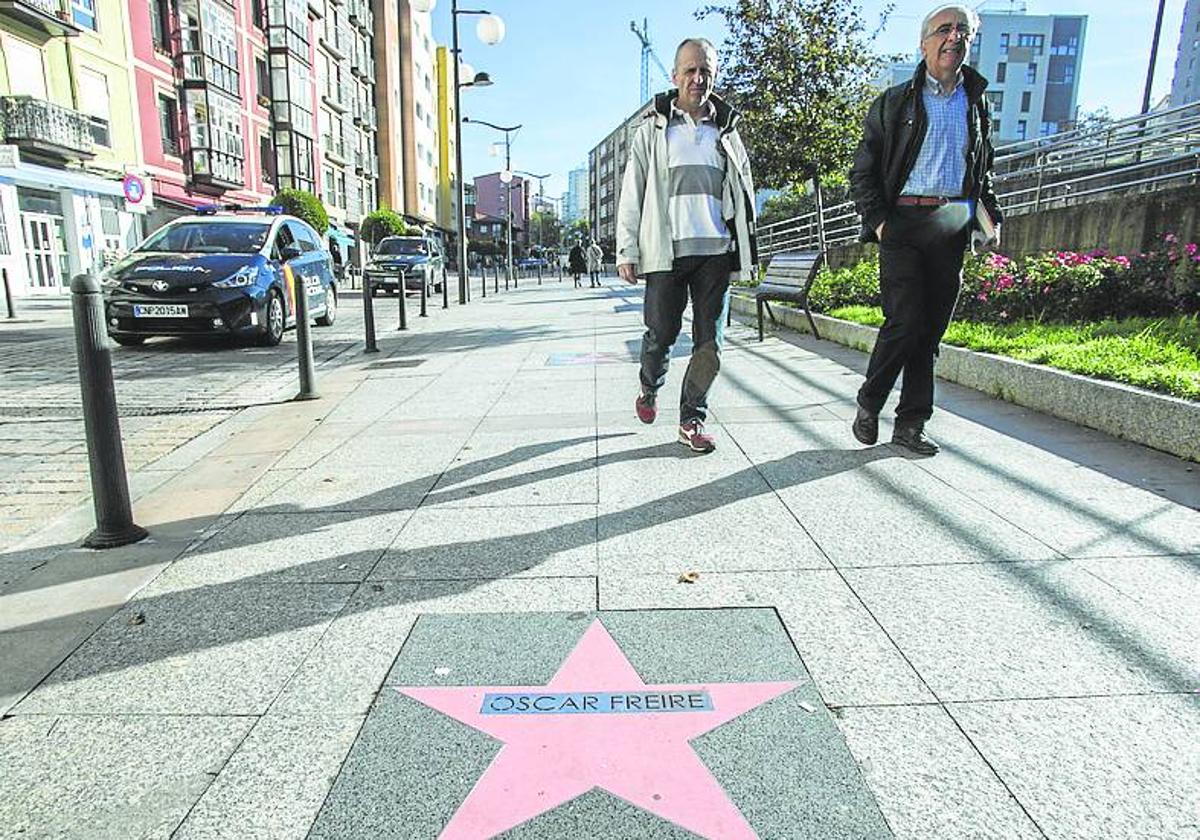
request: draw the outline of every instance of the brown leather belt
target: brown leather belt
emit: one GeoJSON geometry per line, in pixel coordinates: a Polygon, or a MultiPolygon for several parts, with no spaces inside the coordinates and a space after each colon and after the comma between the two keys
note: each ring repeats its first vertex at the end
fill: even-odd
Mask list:
{"type": "Polygon", "coordinates": [[[904,206],[941,206],[959,200],[955,198],[932,196],[902,195],[897,200],[897,205],[904,206]]]}

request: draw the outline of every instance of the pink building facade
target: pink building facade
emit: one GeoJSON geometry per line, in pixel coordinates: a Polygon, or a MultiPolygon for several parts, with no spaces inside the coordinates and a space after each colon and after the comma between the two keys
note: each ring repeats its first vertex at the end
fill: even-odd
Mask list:
{"type": "Polygon", "coordinates": [[[528,205],[530,182],[523,178],[515,177],[507,185],[500,179],[500,173],[491,173],[474,178],[476,194],[475,214],[477,218],[484,216],[506,219],[506,210],[505,195],[507,191],[511,198],[513,215],[514,239],[527,240],[525,233],[528,229],[529,209],[528,205]],[[521,235],[517,236],[518,230],[521,235]]]}
{"type": "Polygon", "coordinates": [[[200,205],[213,202],[264,203],[281,187],[295,187],[315,192],[319,191],[316,133],[317,90],[314,68],[313,8],[303,0],[129,0],[129,10],[145,169],[151,180],[157,208],[148,223],[151,229],[200,205]]]}

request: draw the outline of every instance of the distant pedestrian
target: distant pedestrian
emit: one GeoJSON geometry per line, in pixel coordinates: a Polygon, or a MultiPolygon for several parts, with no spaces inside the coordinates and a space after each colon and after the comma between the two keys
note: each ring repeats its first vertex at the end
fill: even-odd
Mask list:
{"type": "Polygon", "coordinates": [[[599,278],[603,259],[603,249],[593,238],[590,242],[586,251],[587,265],[590,281],[590,287],[600,287],[601,285],[599,278]]]}
{"type": "Polygon", "coordinates": [[[972,229],[985,229],[982,218],[995,227],[989,243],[998,244],[1001,213],[992,185],[993,152],[991,116],[984,93],[989,81],[964,63],[980,24],[979,16],[965,4],[940,5],[923,20],[920,43],[923,58],[912,80],[886,90],[871,104],[850,176],[851,192],[863,222],[862,241],[879,241],[880,286],[884,318],[857,401],[852,433],[862,444],[873,445],[878,440],[878,417],[901,371],[904,375],[891,442],[922,455],[935,455],[940,447],[923,432],[933,410],[934,366],[941,339],[950,322],[960,288],[964,253],[972,229]]]}
{"type": "Polygon", "coordinates": [[[731,275],[747,281],[753,276],[757,255],[753,229],[753,189],[748,156],[736,128],[740,113],[711,92],[717,72],[717,52],[708,40],[693,37],[678,45],[671,79],[678,89],[654,97],[654,108],[633,135],[618,208],[616,263],[620,278],[632,284],[642,275],[646,280],[639,394],[635,402],[636,415],[644,423],[653,423],[657,415],[656,394],[665,382],[671,349],[678,336],[689,297],[692,301],[692,352],[682,386],[678,440],[697,453],[714,451],[715,439],[704,431],[708,393],[719,371],[724,321],[731,275]]]}
{"type": "Polygon", "coordinates": [[[587,262],[582,245],[581,241],[577,241],[570,250],[568,258],[569,267],[576,289],[581,286],[580,279],[581,275],[587,270],[587,262]]]}

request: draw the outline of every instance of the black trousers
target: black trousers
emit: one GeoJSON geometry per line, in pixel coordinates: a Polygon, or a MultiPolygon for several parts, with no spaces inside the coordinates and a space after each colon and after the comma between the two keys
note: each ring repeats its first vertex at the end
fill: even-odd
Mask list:
{"type": "Polygon", "coordinates": [[[645,332],[642,341],[640,379],[644,391],[654,393],[664,384],[669,364],[669,355],[682,327],[682,317],[690,295],[692,303],[692,350],[682,387],[680,410],[680,423],[706,419],[708,393],[719,371],[730,277],[733,264],[729,254],[714,256],[695,256],[675,259],[672,271],[647,274],[644,307],[645,332]]]}
{"type": "Polygon", "coordinates": [[[940,207],[897,207],[888,217],[880,246],[880,283],[884,320],[871,356],[866,377],[857,397],[859,405],[876,414],[880,412],[899,375],[904,372],[900,398],[896,411],[898,424],[922,424],[932,416],[934,389],[934,364],[940,341],[950,323],[961,284],[961,273],[968,233],[968,218],[961,205],[951,204],[940,207]]]}

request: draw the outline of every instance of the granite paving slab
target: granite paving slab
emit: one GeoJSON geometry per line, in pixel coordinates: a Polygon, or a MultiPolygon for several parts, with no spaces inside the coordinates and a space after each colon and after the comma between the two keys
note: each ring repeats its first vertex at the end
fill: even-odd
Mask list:
{"type": "Polygon", "coordinates": [[[847,581],[938,697],[945,701],[1070,696],[1189,690],[1200,687],[1200,638],[1164,620],[1070,561],[845,570],[847,581]]]}
{"type": "Polygon", "coordinates": [[[103,617],[97,615],[94,621],[52,622],[34,629],[0,632],[0,661],[4,664],[0,670],[0,717],[8,713],[14,706],[93,632],[103,617]]]}
{"type": "Polygon", "coordinates": [[[573,460],[554,459],[528,462],[505,456],[489,460],[459,462],[441,476],[422,505],[444,507],[509,507],[535,505],[596,505],[598,497],[595,455],[587,454],[573,460]]]}
{"type": "Polygon", "coordinates": [[[408,521],[412,511],[394,512],[245,514],[202,542],[190,548],[151,584],[144,594],[160,595],[170,591],[236,583],[241,581],[355,583],[363,579],[408,521]]]}
{"type": "Polygon", "coordinates": [[[19,714],[262,714],[352,594],[355,585],[242,582],[136,597],[110,618],[14,710],[19,714]]]}
{"type": "Polygon", "coordinates": [[[303,840],[329,790],[343,760],[361,726],[361,715],[330,717],[309,715],[294,717],[271,714],[260,718],[171,838],[175,840],[240,840],[251,837],[261,840],[303,840]]]}
{"type": "Polygon", "coordinates": [[[968,837],[980,840],[1041,840],[1044,836],[943,708],[937,705],[844,708],[837,711],[838,723],[898,840],[958,840],[968,837]]]}
{"type": "Polygon", "coordinates": [[[594,576],[596,572],[596,522],[594,505],[557,505],[505,508],[501,515],[470,509],[444,507],[424,508],[416,512],[392,547],[383,554],[370,579],[421,578],[425,579],[580,576],[594,576]]]}
{"type": "Polygon", "coordinates": [[[605,610],[632,610],[656,608],[695,609],[727,607],[775,607],[825,702],[832,707],[848,705],[926,703],[936,699],[844,580],[834,571],[808,570],[804,571],[749,573],[700,573],[693,583],[681,582],[676,574],[635,576],[602,572],[600,579],[600,607],[605,610]]]}
{"type": "Polygon", "coordinates": [[[948,709],[981,753],[1048,836],[1070,840],[1110,837],[1126,840],[1152,840],[1200,837],[1200,753],[1194,747],[1200,740],[1200,697],[1192,693],[1175,695],[1107,697],[954,704],[948,709]]]}
{"type": "MultiPolygon", "coordinates": [[[[892,837],[888,828],[773,610],[743,610],[511,615],[422,616],[387,680],[388,686],[545,685],[598,618],[646,684],[790,682],[797,686],[692,741],[695,752],[762,838],[892,837]]],[[[436,837],[497,754],[497,741],[393,690],[382,691],[309,835],[313,838],[436,837]]],[[[679,826],[598,789],[520,823],[502,837],[685,837],[679,826]]]]}
{"type": "Polygon", "coordinates": [[[1106,582],[1147,610],[1200,640],[1200,611],[1196,607],[1200,602],[1200,555],[1104,559],[1080,561],[1079,566],[1106,582]]]}
{"type": "Polygon", "coordinates": [[[704,497],[684,492],[626,510],[607,510],[597,520],[599,567],[609,574],[696,570],[703,572],[816,568],[831,568],[828,559],[779,498],[767,492],[740,497],[731,494],[724,504],[711,509],[697,501],[704,497]]]}
{"type": "Polygon", "coordinates": [[[126,840],[131,837],[168,839],[254,724],[253,717],[68,715],[60,716],[37,715],[4,719],[0,727],[0,838],[7,840],[126,840]]]}

